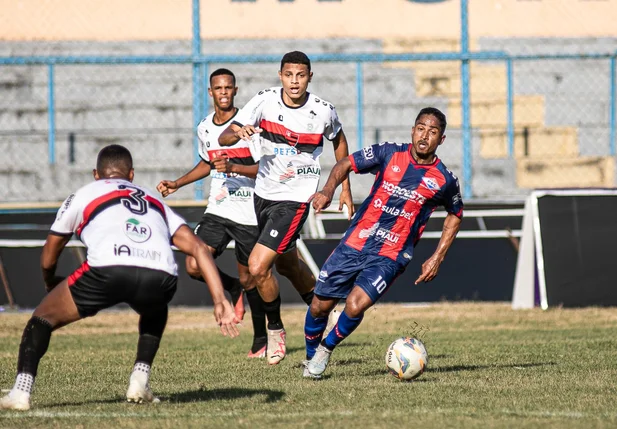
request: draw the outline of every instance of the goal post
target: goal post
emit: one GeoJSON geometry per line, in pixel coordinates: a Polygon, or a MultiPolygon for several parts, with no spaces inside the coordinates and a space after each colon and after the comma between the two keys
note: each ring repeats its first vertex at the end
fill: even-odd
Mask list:
{"type": "Polygon", "coordinates": [[[531,193],[525,204],[522,232],[513,291],[512,307],[516,309],[529,308],[539,305],[544,309],[554,306],[574,307],[591,306],[617,306],[617,290],[614,286],[614,245],[617,241],[617,189],[562,189],[558,190],[537,190],[531,193]]]}

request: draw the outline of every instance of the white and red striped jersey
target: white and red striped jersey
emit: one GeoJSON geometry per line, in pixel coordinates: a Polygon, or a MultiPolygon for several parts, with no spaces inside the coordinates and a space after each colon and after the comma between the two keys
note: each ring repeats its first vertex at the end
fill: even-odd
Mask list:
{"type": "MultiPolygon", "coordinates": [[[[210,190],[206,212],[228,219],[243,225],[257,225],[253,202],[255,179],[233,173],[229,174],[217,172],[213,167],[210,174],[211,178],[210,190]]],[[[200,157],[204,162],[208,163],[213,159],[224,155],[228,157],[230,162],[245,165],[255,165],[260,156],[251,147],[248,142],[241,140],[233,146],[224,147],[220,146],[218,139],[220,135],[227,127],[232,119],[223,124],[213,123],[214,113],[213,112],[202,120],[197,129],[200,144],[198,149],[200,157]]]]}
{"type": "Polygon", "coordinates": [[[87,262],[91,267],[111,266],[118,265],[144,267],[164,271],[177,276],[177,268],[170,242],[173,235],[185,222],[154,194],[147,190],[123,179],[102,179],[84,186],[65,200],[58,211],[56,219],[51,228],[50,234],[69,235],[75,233],[87,248],[87,262]]]}
{"type": "Polygon", "coordinates": [[[255,193],[265,200],[307,202],[317,189],[321,172],[319,157],[323,151],[323,137],[333,141],[342,128],[334,106],[330,103],[308,92],[305,104],[296,108],[288,107],[282,100],[282,88],[278,87],[263,90],[253,97],[234,118],[234,123],[241,126],[249,124],[263,129],[259,136],[261,155],[255,189],[255,193]]]}

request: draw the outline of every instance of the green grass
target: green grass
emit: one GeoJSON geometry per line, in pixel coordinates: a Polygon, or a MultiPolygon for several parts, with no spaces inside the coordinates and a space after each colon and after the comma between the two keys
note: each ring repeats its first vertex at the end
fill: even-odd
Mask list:
{"type": "MultiPolygon", "coordinates": [[[[319,381],[302,379],[300,363],[304,356],[302,325],[305,311],[285,308],[283,315],[288,332],[288,357],[278,366],[268,367],[263,360],[247,360],[246,355],[251,338],[248,314],[240,338],[228,339],[218,334],[209,310],[173,309],[154,367],[150,385],[163,402],[157,405],[136,405],[123,402],[136,345],[136,316],[129,312],[108,312],[57,331],[40,366],[31,412],[0,412],[0,427],[183,427],[283,428],[400,427],[443,428],[491,428],[495,427],[582,428],[617,427],[617,312],[613,309],[549,310],[512,311],[506,304],[440,304],[425,307],[380,306],[369,312],[360,328],[335,351],[324,379],[319,381]],[[429,352],[429,370],[415,381],[404,384],[387,373],[384,362],[385,349],[396,337],[420,332],[429,352]]],[[[21,331],[30,314],[8,313],[0,315],[0,384],[4,389],[12,386],[21,331]]]]}

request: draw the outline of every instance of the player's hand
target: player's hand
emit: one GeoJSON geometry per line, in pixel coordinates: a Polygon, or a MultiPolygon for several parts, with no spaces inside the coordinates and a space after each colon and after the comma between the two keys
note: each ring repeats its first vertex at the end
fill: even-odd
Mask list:
{"type": "Polygon", "coordinates": [[[220,328],[221,332],[224,336],[235,337],[239,335],[238,329],[236,325],[240,322],[235,315],[235,313],[230,303],[225,299],[221,303],[215,304],[214,309],[214,313],[215,319],[220,328]]]}
{"type": "Polygon", "coordinates": [[[251,137],[255,134],[257,134],[263,131],[261,128],[252,126],[253,125],[245,125],[239,129],[235,134],[235,136],[239,139],[241,139],[247,141],[251,140],[251,137]]]}
{"type": "Polygon", "coordinates": [[[179,188],[176,181],[173,181],[163,180],[157,185],[156,189],[160,192],[163,197],[166,197],[171,194],[175,192],[179,188]]]}
{"type": "Polygon", "coordinates": [[[66,278],[64,277],[55,275],[52,277],[48,278],[44,280],[46,292],[50,292],[60,283],[66,278]]]}
{"type": "Polygon", "coordinates": [[[330,206],[332,199],[332,194],[328,193],[323,190],[315,192],[309,199],[309,202],[311,202],[316,214],[330,206]]]}
{"type": "Polygon", "coordinates": [[[223,157],[213,158],[212,163],[217,172],[224,173],[231,173],[232,171],[232,163],[231,163],[226,155],[221,156],[223,157]]]}
{"type": "Polygon", "coordinates": [[[422,272],[415,282],[415,286],[416,285],[423,281],[425,282],[429,282],[434,279],[437,275],[440,265],[443,259],[442,259],[434,255],[424,262],[422,266],[422,272]]]}
{"type": "Polygon", "coordinates": [[[339,202],[339,211],[342,211],[344,205],[347,206],[348,215],[347,216],[348,220],[352,220],[351,219],[355,211],[355,209],[351,192],[348,188],[347,190],[342,190],[340,195],[339,202]]]}

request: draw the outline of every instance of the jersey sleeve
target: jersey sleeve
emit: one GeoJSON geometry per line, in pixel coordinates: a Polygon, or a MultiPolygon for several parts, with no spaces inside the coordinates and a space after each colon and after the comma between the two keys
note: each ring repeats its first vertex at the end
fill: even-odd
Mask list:
{"type": "Polygon", "coordinates": [[[210,159],[207,150],[206,144],[205,142],[207,138],[206,135],[206,131],[204,126],[202,126],[203,122],[197,127],[197,133],[199,141],[198,149],[198,153],[200,157],[204,162],[209,163],[210,159]]]}
{"type": "Polygon", "coordinates": [[[354,172],[362,174],[372,172],[381,165],[391,152],[389,145],[383,143],[366,147],[359,151],[352,153],[349,157],[354,172]]]}
{"type": "Polygon", "coordinates": [[[239,126],[250,125],[257,126],[261,123],[263,108],[266,103],[266,96],[265,91],[261,91],[251,99],[236,115],[232,123],[239,126]]]}
{"type": "Polygon", "coordinates": [[[330,108],[329,115],[324,130],[324,137],[331,141],[337,136],[342,129],[342,126],[335,108],[329,103],[330,108]]]}
{"type": "Polygon", "coordinates": [[[174,233],[183,225],[187,222],[180,216],[173,211],[168,205],[164,204],[167,221],[169,229],[170,237],[173,237],[174,233]]]}
{"type": "Polygon", "coordinates": [[[443,204],[447,212],[461,218],[463,217],[463,210],[464,206],[463,201],[461,195],[459,181],[456,176],[452,175],[449,179],[444,193],[444,200],[443,204]]]}
{"type": "Polygon", "coordinates": [[[81,223],[83,219],[83,212],[78,201],[75,201],[78,199],[77,194],[70,194],[63,202],[57,213],[56,218],[50,229],[51,234],[68,236],[73,234],[81,223]]]}

